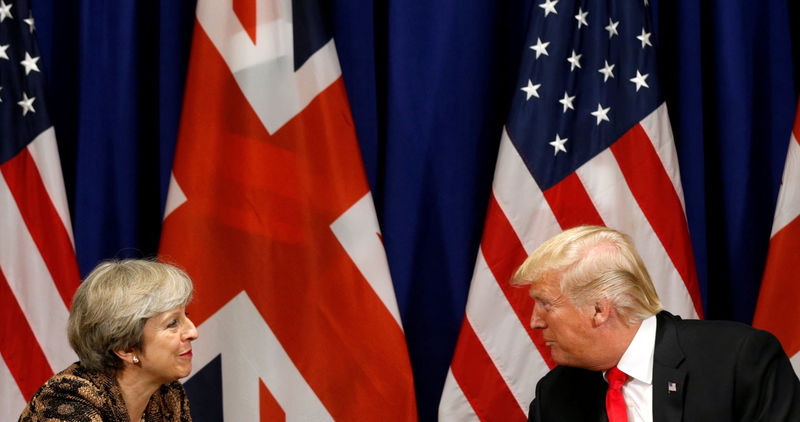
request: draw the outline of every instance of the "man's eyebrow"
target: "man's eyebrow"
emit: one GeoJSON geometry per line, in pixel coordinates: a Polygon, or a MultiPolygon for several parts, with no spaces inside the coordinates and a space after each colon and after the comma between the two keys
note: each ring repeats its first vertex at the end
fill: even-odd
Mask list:
{"type": "Polygon", "coordinates": [[[549,298],[548,300],[545,295],[541,292],[539,292],[529,291],[529,296],[534,300],[538,301],[549,302],[549,298]]]}

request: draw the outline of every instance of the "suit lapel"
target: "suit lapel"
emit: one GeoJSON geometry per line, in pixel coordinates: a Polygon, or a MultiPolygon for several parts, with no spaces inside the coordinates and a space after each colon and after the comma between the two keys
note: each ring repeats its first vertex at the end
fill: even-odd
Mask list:
{"type": "Polygon", "coordinates": [[[686,384],[686,372],[678,367],[684,359],[683,352],[678,345],[677,329],[672,315],[665,311],[663,311],[657,315],[657,327],[654,358],[653,375],[653,422],[678,422],[682,420],[684,396],[686,384]]]}

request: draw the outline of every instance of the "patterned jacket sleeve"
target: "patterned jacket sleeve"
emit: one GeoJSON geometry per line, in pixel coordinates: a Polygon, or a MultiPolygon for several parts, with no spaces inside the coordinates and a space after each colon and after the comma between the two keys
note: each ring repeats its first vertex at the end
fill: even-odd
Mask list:
{"type": "Polygon", "coordinates": [[[32,422],[56,420],[63,420],[87,422],[103,422],[100,410],[102,403],[96,387],[84,379],[70,375],[58,375],[48,380],[34,395],[22,413],[19,419],[20,422],[32,422]]]}

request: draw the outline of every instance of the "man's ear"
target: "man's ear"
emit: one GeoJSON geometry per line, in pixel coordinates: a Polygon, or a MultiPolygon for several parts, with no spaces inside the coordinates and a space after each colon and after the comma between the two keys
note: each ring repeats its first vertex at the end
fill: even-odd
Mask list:
{"type": "Polygon", "coordinates": [[[600,326],[606,323],[610,318],[613,309],[611,301],[605,298],[603,298],[596,300],[594,304],[593,323],[595,327],[600,326]]]}

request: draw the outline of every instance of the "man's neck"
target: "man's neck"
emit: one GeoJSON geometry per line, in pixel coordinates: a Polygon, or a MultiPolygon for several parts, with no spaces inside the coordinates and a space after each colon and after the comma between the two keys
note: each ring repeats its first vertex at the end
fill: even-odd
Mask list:
{"type": "Polygon", "coordinates": [[[607,355],[599,364],[597,370],[606,371],[616,366],[630,345],[641,325],[641,321],[631,324],[623,323],[619,318],[613,323],[617,325],[610,328],[609,333],[605,340],[606,345],[604,349],[607,350],[607,355]]]}

